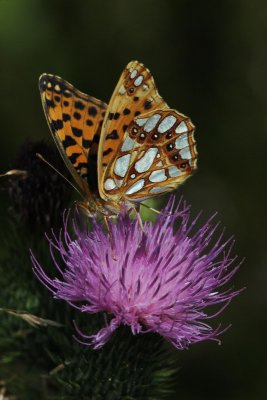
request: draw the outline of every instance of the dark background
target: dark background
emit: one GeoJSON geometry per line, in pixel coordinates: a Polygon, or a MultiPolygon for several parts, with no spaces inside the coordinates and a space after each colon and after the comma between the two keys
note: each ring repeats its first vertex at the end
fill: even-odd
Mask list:
{"type": "MultiPolygon", "coordinates": [[[[84,0],[68,1],[0,0],[0,76],[1,98],[1,148],[0,171],[6,171],[10,166],[19,146],[27,139],[49,138],[49,131],[44,118],[37,86],[38,76],[44,72],[60,75],[83,91],[108,102],[122,69],[131,60],[136,59],[142,62],[152,71],[161,95],[173,107],[190,116],[197,128],[196,134],[199,156],[198,171],[177,193],[183,193],[195,212],[202,208],[206,217],[217,210],[229,236],[234,233],[236,240],[235,249],[240,256],[246,256],[246,260],[234,280],[234,287],[248,287],[218,319],[226,325],[230,322],[234,325],[223,337],[223,346],[211,342],[196,344],[187,351],[180,352],[180,370],[175,399],[195,400],[208,399],[262,399],[267,394],[267,358],[266,343],[267,329],[266,180],[266,160],[267,137],[266,133],[267,77],[267,1],[236,0],[231,1],[149,0],[112,0],[108,1],[84,0]]],[[[3,197],[0,214],[5,214],[6,204],[3,197]]],[[[3,216],[1,220],[4,229],[3,216]]]]}

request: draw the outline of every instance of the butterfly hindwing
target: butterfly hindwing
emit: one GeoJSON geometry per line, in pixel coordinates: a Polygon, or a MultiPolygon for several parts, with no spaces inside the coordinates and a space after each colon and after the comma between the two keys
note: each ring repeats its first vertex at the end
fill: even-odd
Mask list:
{"type": "Polygon", "coordinates": [[[189,118],[175,110],[170,109],[158,93],[153,79],[150,73],[143,65],[133,61],[127,66],[120,79],[108,107],[103,127],[104,131],[101,135],[98,163],[99,191],[103,198],[114,201],[123,200],[136,201],[173,190],[189,176],[196,167],[196,152],[194,136],[194,126],[189,118]],[[109,138],[112,133],[116,133],[116,139],[109,138]],[[134,92],[131,97],[130,89],[134,87],[134,92]]]}
{"type": "Polygon", "coordinates": [[[99,140],[101,128],[107,107],[105,103],[81,92],[76,89],[70,84],[59,77],[48,74],[43,74],[40,78],[39,85],[44,110],[53,136],[61,154],[67,166],[75,179],[84,192],[89,192],[88,179],[91,183],[93,176],[95,180],[95,186],[97,185],[96,168],[97,157],[99,140]]]}
{"type": "Polygon", "coordinates": [[[136,61],[132,61],[126,67],[122,74],[110,100],[103,126],[103,131],[100,140],[100,149],[98,157],[98,180],[100,193],[105,197],[103,186],[101,182],[106,169],[115,155],[122,142],[124,135],[130,123],[139,115],[158,108],[165,109],[167,105],[158,93],[152,76],[149,70],[142,64],[136,61]]]}

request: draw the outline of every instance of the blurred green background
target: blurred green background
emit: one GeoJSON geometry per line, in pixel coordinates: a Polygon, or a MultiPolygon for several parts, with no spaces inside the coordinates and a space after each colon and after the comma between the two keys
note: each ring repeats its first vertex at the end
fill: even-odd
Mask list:
{"type": "MultiPolygon", "coordinates": [[[[223,337],[223,346],[218,346],[212,342],[197,344],[179,354],[181,368],[178,378],[175,399],[196,400],[218,399],[231,400],[262,399],[267,394],[267,352],[266,348],[267,304],[266,206],[267,202],[266,177],[267,173],[266,162],[267,137],[266,133],[267,77],[267,3],[263,0],[226,0],[222,1],[158,0],[112,0],[108,1],[86,0],[67,1],[29,0],[0,0],[0,66],[1,104],[1,148],[0,171],[6,171],[10,166],[19,146],[27,139],[49,138],[49,131],[43,114],[37,84],[39,75],[44,72],[60,75],[81,90],[105,101],[109,100],[121,71],[130,60],[136,59],[142,62],[152,71],[161,95],[173,107],[190,116],[197,128],[196,135],[199,155],[198,172],[177,192],[191,202],[194,213],[203,208],[205,217],[217,210],[229,236],[234,233],[236,240],[236,252],[247,258],[234,280],[236,289],[247,285],[247,289],[218,319],[226,325],[230,322],[234,325],[223,337]]],[[[1,214],[6,212],[6,202],[2,195],[1,214]]],[[[4,218],[0,222],[4,230],[4,218]]]]}

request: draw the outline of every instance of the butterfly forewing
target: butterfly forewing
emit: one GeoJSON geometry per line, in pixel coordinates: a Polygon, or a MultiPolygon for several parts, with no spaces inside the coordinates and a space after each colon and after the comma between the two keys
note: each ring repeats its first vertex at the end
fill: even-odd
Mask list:
{"type": "Polygon", "coordinates": [[[98,173],[99,191],[103,198],[109,196],[103,185],[103,176],[106,175],[106,171],[112,164],[121,145],[128,127],[135,118],[140,115],[159,108],[164,109],[168,107],[164,100],[159,96],[152,76],[149,70],[142,64],[134,60],[128,64],[122,74],[110,100],[104,122],[100,142],[100,149],[98,157],[98,173]]]}
{"type": "Polygon", "coordinates": [[[48,74],[44,74],[40,77],[39,86],[44,110],[52,133],[60,152],[70,171],[84,192],[89,193],[88,180],[96,185],[97,187],[96,166],[99,140],[101,129],[107,106],[106,104],[77,90],[70,84],[59,77],[48,74]]]}

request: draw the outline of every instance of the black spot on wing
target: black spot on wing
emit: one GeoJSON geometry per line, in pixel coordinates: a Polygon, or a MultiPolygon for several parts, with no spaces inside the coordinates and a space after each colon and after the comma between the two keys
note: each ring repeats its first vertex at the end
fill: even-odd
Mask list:
{"type": "Polygon", "coordinates": [[[123,114],[126,115],[130,114],[131,110],[127,108],[126,107],[123,111],[123,114]]]}
{"type": "Polygon", "coordinates": [[[72,131],[75,136],[77,137],[81,137],[83,133],[83,132],[82,130],[78,128],[72,127],[72,131]]]}
{"type": "Polygon", "coordinates": [[[80,120],[81,118],[81,114],[78,112],[74,112],[74,114],[73,115],[76,120],[80,120]]]}
{"type": "Polygon", "coordinates": [[[144,108],[147,110],[151,108],[153,103],[153,101],[151,100],[146,100],[144,104],[144,108]]]}
{"type": "Polygon", "coordinates": [[[103,156],[106,156],[112,152],[112,150],[113,149],[109,148],[107,149],[103,152],[103,156]]]}
{"type": "Polygon", "coordinates": [[[82,146],[87,149],[89,149],[91,146],[93,142],[92,140],[87,140],[83,138],[82,141],[82,146]]]}
{"type": "Polygon", "coordinates": [[[116,112],[114,115],[113,119],[116,120],[119,118],[120,114],[121,113],[116,112]]]}
{"type": "Polygon", "coordinates": [[[71,136],[67,135],[66,136],[65,138],[62,142],[63,147],[66,148],[77,144],[76,142],[71,136]]]}
{"type": "Polygon", "coordinates": [[[53,100],[50,100],[46,99],[46,106],[49,108],[55,108],[55,104],[53,100]]]}
{"type": "Polygon", "coordinates": [[[105,137],[108,139],[117,139],[119,138],[118,131],[115,129],[105,137]]]}
{"type": "Polygon", "coordinates": [[[85,107],[85,105],[80,101],[76,101],[74,105],[76,109],[83,110],[85,107]]]}
{"type": "Polygon", "coordinates": [[[70,160],[72,164],[75,164],[76,163],[78,158],[80,155],[80,153],[72,153],[71,156],[68,157],[70,160]]]}
{"type": "Polygon", "coordinates": [[[63,123],[61,119],[59,119],[56,121],[58,129],[62,129],[63,127],[63,123]]]}
{"type": "Polygon", "coordinates": [[[51,119],[51,124],[55,130],[59,130],[63,128],[63,124],[62,120],[58,119],[59,120],[55,120],[51,119]]]}
{"type": "Polygon", "coordinates": [[[89,119],[87,119],[86,123],[88,126],[92,126],[93,125],[93,121],[89,119]]]}
{"type": "Polygon", "coordinates": [[[96,107],[92,106],[88,108],[88,114],[94,117],[97,115],[97,111],[96,107]]]}
{"type": "Polygon", "coordinates": [[[63,121],[66,122],[70,120],[71,118],[69,114],[65,113],[63,113],[62,116],[63,121]]]}

